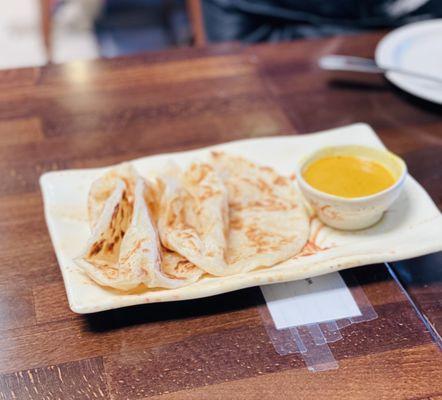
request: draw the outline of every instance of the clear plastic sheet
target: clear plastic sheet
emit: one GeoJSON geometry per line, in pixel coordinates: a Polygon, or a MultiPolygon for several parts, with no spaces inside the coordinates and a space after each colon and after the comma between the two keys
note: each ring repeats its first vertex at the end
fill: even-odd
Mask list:
{"type": "Polygon", "coordinates": [[[281,355],[285,355],[299,353],[305,362],[308,369],[314,372],[324,371],[338,368],[338,363],[335,359],[329,345],[342,339],[341,330],[352,324],[369,321],[377,318],[377,314],[353,274],[346,271],[344,280],[350,291],[361,312],[359,316],[292,327],[278,330],[275,325],[266,303],[258,306],[262,320],[268,335],[277,353],[281,355]]]}

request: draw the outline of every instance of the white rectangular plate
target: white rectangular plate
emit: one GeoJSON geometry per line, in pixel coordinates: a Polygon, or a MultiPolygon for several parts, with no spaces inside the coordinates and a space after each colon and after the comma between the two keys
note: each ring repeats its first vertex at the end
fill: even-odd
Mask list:
{"type": "MultiPolygon", "coordinates": [[[[69,170],[45,173],[40,180],[43,195],[46,220],[63,277],[71,310],[78,313],[89,313],[139,304],[190,299],[209,296],[248,287],[296,280],[316,276],[351,267],[410,258],[442,250],[442,215],[426,192],[411,176],[407,177],[402,194],[379,223],[369,229],[353,232],[338,231],[323,226],[315,218],[312,222],[310,246],[301,255],[269,268],[226,277],[205,277],[193,284],[182,288],[148,290],[131,294],[125,294],[101,287],[90,280],[73,262],[73,258],[79,255],[84,247],[90,234],[87,218],[87,197],[91,183],[108,169],[99,169],[69,170]]],[[[382,142],[368,125],[358,124],[309,135],[264,138],[238,141],[192,151],[144,157],[133,161],[135,167],[142,176],[150,176],[153,170],[159,170],[170,158],[182,165],[205,155],[209,150],[216,149],[241,155],[261,164],[271,166],[284,175],[291,175],[299,158],[317,148],[327,145],[356,144],[383,147],[382,142]]]]}

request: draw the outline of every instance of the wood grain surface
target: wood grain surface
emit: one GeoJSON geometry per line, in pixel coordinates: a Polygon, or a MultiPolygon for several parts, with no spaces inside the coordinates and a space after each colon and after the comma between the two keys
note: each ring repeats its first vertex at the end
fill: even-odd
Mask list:
{"type": "MultiPolygon", "coordinates": [[[[379,317],[373,321],[352,325],[342,330],[343,339],[330,346],[340,368],[322,373],[310,373],[299,355],[279,356],[271,345],[256,306],[263,301],[259,289],[254,288],[193,301],[138,306],[84,316],[73,314],[68,307],[61,276],[45,225],[38,179],[42,172],[56,169],[101,166],[160,152],[183,150],[241,138],[288,134],[300,134],[362,121],[370,123],[390,148],[404,157],[413,176],[424,186],[438,206],[442,208],[442,125],[441,110],[405,95],[380,78],[370,82],[336,79],[318,70],[316,60],[322,54],[335,53],[371,56],[381,33],[250,47],[235,44],[150,54],[134,57],[0,72],[0,315],[0,399],[256,399],[276,397],[283,399],[440,399],[442,395],[442,356],[431,335],[404,292],[383,264],[353,270],[379,317]]],[[[440,254],[409,261],[406,266],[415,278],[403,281],[418,309],[439,330],[441,287],[430,272],[442,267],[440,254]],[[425,279],[418,273],[426,265],[425,279]]]]}

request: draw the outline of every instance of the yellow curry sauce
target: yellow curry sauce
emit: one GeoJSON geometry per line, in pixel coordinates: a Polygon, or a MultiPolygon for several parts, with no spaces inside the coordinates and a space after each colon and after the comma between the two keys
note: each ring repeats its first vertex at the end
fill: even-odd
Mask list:
{"type": "Polygon", "coordinates": [[[353,156],[329,156],[317,160],[311,163],[303,172],[303,177],[308,184],[321,191],[330,194],[342,197],[351,198],[367,196],[377,193],[386,189],[395,183],[395,179],[390,171],[380,163],[375,161],[353,156]]]}

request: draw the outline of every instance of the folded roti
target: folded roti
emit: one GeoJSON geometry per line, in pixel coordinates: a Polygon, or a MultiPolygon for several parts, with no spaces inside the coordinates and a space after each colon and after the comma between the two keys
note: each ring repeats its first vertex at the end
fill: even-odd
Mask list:
{"type": "Polygon", "coordinates": [[[88,205],[88,216],[92,226],[94,226],[102,212],[106,202],[115,190],[118,183],[122,181],[127,189],[126,194],[129,202],[133,202],[134,186],[138,175],[137,173],[130,163],[123,163],[112,169],[100,178],[94,181],[89,192],[88,205]]]}
{"type": "Polygon", "coordinates": [[[161,176],[157,179],[161,194],[157,211],[158,219],[157,223],[162,244],[169,249],[178,253],[204,271],[214,275],[226,275],[227,266],[225,262],[226,238],[228,230],[228,205],[226,188],[210,164],[202,162],[194,162],[183,172],[177,166],[169,165],[161,176]]]}
{"type": "Polygon", "coordinates": [[[124,164],[105,175],[92,185],[89,201],[90,224],[92,228],[92,235],[84,252],[76,261],[92,279],[101,285],[108,286],[122,290],[130,290],[142,284],[151,287],[175,288],[189,284],[198,279],[201,274],[196,274],[189,265],[187,261],[180,256],[166,252],[162,254],[163,250],[160,245],[158,235],[145,200],[148,193],[145,181],[129,166],[124,164]]]}
{"type": "Polygon", "coordinates": [[[226,256],[227,270],[234,273],[245,272],[261,267],[269,267],[286,260],[300,252],[308,240],[309,230],[309,220],[300,196],[293,184],[289,179],[279,175],[272,168],[259,166],[240,157],[228,155],[224,153],[213,152],[211,156],[212,164],[219,173],[228,190],[229,208],[229,229],[226,256]]]}
{"type": "MultiPolygon", "coordinates": [[[[160,245],[162,258],[161,269],[164,275],[184,280],[188,284],[196,282],[205,272],[180,254],[172,250],[165,247],[160,240],[160,245]]],[[[161,203],[164,199],[166,187],[163,180],[158,178],[148,182],[147,189],[145,196],[145,200],[153,219],[158,226],[161,208],[161,203]]],[[[173,176],[180,173],[180,169],[174,164],[170,164],[166,170],[170,174],[173,176]]]]}

